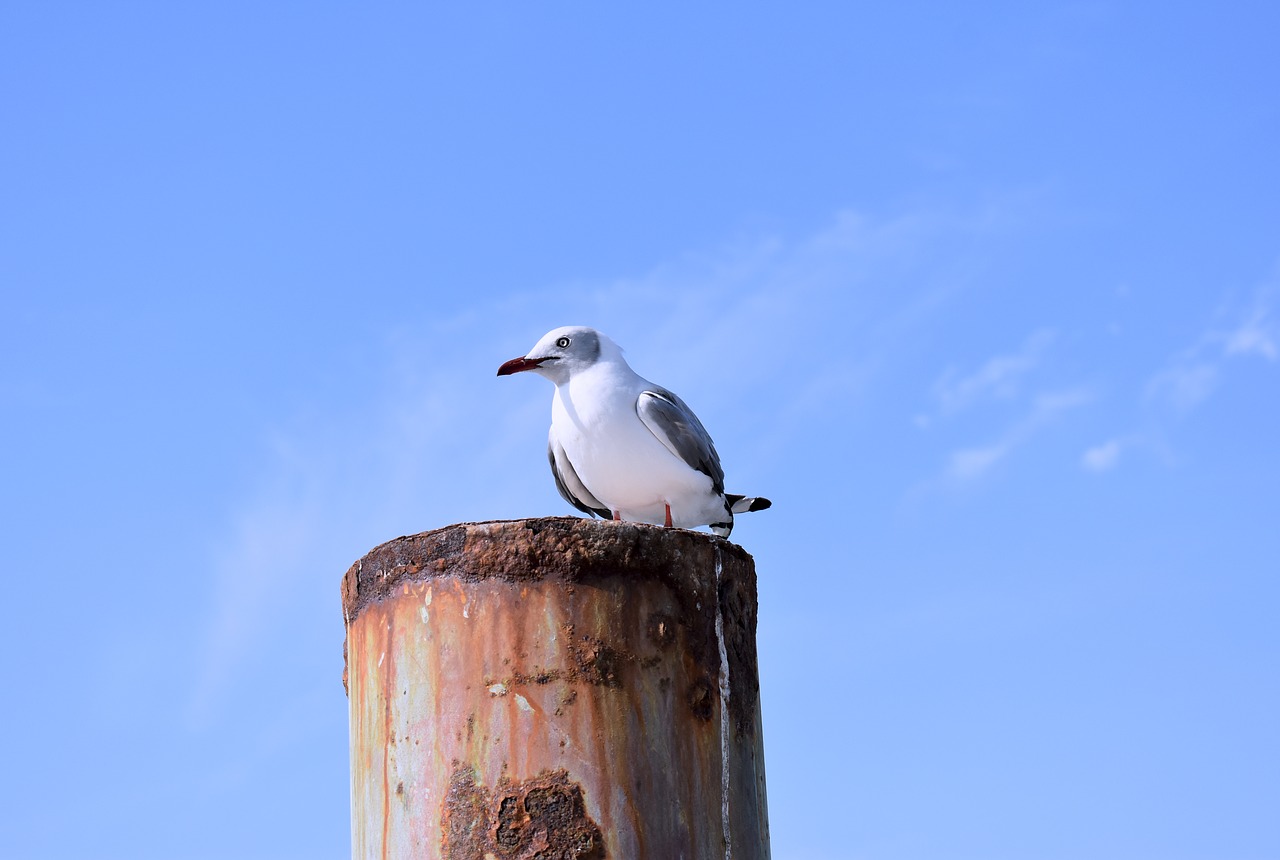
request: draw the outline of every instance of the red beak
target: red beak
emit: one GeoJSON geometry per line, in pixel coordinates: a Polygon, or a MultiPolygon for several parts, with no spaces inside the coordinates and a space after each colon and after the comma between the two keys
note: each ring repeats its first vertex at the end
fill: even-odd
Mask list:
{"type": "Polygon", "coordinates": [[[502,364],[497,371],[497,376],[503,376],[534,369],[540,366],[542,360],[532,360],[525,357],[519,357],[508,361],[502,364]]]}

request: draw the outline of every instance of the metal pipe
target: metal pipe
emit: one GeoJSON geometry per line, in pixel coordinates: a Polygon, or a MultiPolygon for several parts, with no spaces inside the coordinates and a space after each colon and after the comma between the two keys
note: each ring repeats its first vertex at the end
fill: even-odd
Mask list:
{"type": "Polygon", "coordinates": [[[753,559],[727,540],[693,531],[559,517],[456,525],[384,543],[351,567],[342,582],[350,720],[353,857],[458,860],[753,860],[770,857],[755,637],[757,602],[753,559]]]}

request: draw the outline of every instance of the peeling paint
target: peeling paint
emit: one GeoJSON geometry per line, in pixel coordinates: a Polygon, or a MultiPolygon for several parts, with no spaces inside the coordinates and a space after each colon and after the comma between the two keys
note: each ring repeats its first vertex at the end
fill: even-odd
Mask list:
{"type": "Polygon", "coordinates": [[[421,620],[424,625],[429,624],[429,608],[432,602],[432,589],[429,585],[425,590],[422,603],[424,603],[420,611],[421,620]]]}
{"type": "Polygon", "coordinates": [[[473,768],[456,763],[450,778],[450,789],[441,813],[441,828],[444,833],[443,860],[474,860],[479,857],[516,860],[539,858],[543,860],[604,860],[606,856],[601,828],[587,813],[582,785],[570,779],[567,771],[560,769],[520,782],[502,780],[493,792],[478,782],[473,768]]]}

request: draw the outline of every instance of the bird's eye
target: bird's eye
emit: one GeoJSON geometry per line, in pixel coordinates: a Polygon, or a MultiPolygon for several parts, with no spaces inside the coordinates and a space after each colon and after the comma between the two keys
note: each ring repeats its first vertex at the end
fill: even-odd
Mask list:
{"type": "Polygon", "coordinates": [[[557,347],[563,349],[568,347],[571,343],[570,338],[566,337],[559,337],[556,342],[557,347]]]}

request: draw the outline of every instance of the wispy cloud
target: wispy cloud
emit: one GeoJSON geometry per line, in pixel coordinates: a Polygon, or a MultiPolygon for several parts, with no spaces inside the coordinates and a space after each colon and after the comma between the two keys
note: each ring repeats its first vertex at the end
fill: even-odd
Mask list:
{"type": "Polygon", "coordinates": [[[1012,405],[1020,411],[1020,416],[994,433],[994,440],[982,444],[953,448],[947,456],[944,478],[952,482],[969,482],[983,477],[1062,415],[1089,402],[1094,394],[1085,386],[1046,390],[1029,398],[1024,392],[1032,382],[1056,339],[1055,330],[1042,328],[1029,333],[1016,350],[994,354],[969,372],[950,366],[933,384],[931,393],[936,406],[931,412],[916,415],[913,422],[923,429],[966,412],[978,411],[981,406],[998,402],[1012,405]]]}
{"type": "Polygon", "coordinates": [[[1255,354],[1273,362],[1280,358],[1280,352],[1277,348],[1277,342],[1280,341],[1279,327],[1273,318],[1270,300],[1271,295],[1260,293],[1250,314],[1237,328],[1227,333],[1225,341],[1225,354],[1229,356],[1255,354]]]}
{"type": "Polygon", "coordinates": [[[994,442],[980,446],[958,449],[950,455],[947,476],[956,481],[971,481],[984,475],[1018,448],[1024,445],[1041,430],[1057,421],[1064,414],[1087,404],[1094,398],[1090,389],[1081,387],[1040,394],[1036,397],[1029,411],[1011,426],[994,442]]]}
{"type": "MultiPolygon", "coordinates": [[[[326,515],[325,504],[334,491],[327,453],[307,441],[301,446],[296,442],[273,445],[271,472],[263,486],[231,513],[226,535],[210,561],[213,588],[200,661],[193,677],[186,713],[191,727],[200,730],[216,720],[226,691],[234,685],[238,668],[252,659],[253,644],[285,616],[291,603],[312,605],[316,571],[323,570],[340,550],[352,524],[326,515]]],[[[335,576],[330,570],[330,588],[335,576]]]]}
{"type": "Polygon", "coordinates": [[[1007,455],[1015,443],[1007,439],[990,446],[957,450],[950,456],[949,475],[958,480],[970,480],[982,475],[1007,455]]]}
{"type": "Polygon", "coordinates": [[[1118,465],[1124,444],[1123,440],[1119,438],[1113,438],[1101,444],[1088,448],[1081,456],[1081,464],[1086,470],[1099,473],[1108,471],[1118,465]]]}
{"type": "Polygon", "coordinates": [[[1167,363],[1150,378],[1145,390],[1146,402],[1172,407],[1177,413],[1186,414],[1207,401],[1220,383],[1231,360],[1253,356],[1274,362],[1280,359],[1280,328],[1275,319],[1275,305],[1280,286],[1280,274],[1255,291],[1246,310],[1219,314],[1231,318],[1230,323],[1210,326],[1191,345],[1172,356],[1167,363]]]}
{"type": "Polygon", "coordinates": [[[1218,384],[1220,361],[1202,359],[1193,353],[1176,358],[1149,380],[1145,396],[1152,401],[1168,404],[1181,413],[1189,412],[1208,399],[1218,384]]]}
{"type": "Polygon", "coordinates": [[[1043,329],[1031,333],[1017,352],[992,356],[976,370],[966,374],[950,367],[934,385],[934,392],[939,404],[940,414],[947,415],[958,412],[981,400],[990,398],[1007,399],[1017,394],[1020,386],[1027,375],[1039,365],[1043,356],[1054,340],[1054,331],[1043,329]]]}
{"type": "Polygon", "coordinates": [[[1081,468],[1096,473],[1108,472],[1118,467],[1125,452],[1139,448],[1163,453],[1166,459],[1170,459],[1162,428],[1171,415],[1182,417],[1202,407],[1231,375],[1233,364],[1241,359],[1259,358],[1271,363],[1280,361],[1280,327],[1276,319],[1277,296],[1280,292],[1279,272],[1252,293],[1244,308],[1225,306],[1215,313],[1216,321],[1206,327],[1190,345],[1174,353],[1163,365],[1147,378],[1141,398],[1144,415],[1138,427],[1085,450],[1080,457],[1081,468]]]}

